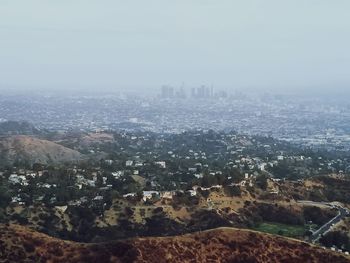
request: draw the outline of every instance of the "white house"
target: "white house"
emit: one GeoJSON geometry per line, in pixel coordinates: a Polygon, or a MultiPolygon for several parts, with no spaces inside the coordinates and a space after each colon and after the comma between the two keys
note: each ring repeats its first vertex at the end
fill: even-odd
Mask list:
{"type": "Polygon", "coordinates": [[[197,195],[197,192],[194,190],[190,190],[186,191],[191,195],[189,196],[193,196],[192,197],[197,195]]]}
{"type": "Polygon", "coordinates": [[[128,193],[123,195],[124,198],[131,197],[135,197],[136,195],[136,193],[128,193]]]}
{"type": "Polygon", "coordinates": [[[131,160],[127,160],[126,162],[126,166],[129,167],[133,165],[133,161],[131,160]]]}
{"type": "Polygon", "coordinates": [[[117,179],[124,175],[124,171],[115,171],[117,172],[112,172],[112,176],[116,179],[117,179]]]}
{"type": "Polygon", "coordinates": [[[23,175],[11,174],[8,179],[11,184],[19,184],[23,186],[27,186],[28,184],[26,177],[23,175]]]}
{"type": "Polygon", "coordinates": [[[162,197],[160,198],[167,199],[173,199],[173,197],[175,194],[175,192],[171,191],[164,191],[166,192],[162,192],[160,196],[162,197]]]}
{"type": "Polygon", "coordinates": [[[143,201],[146,201],[150,199],[155,195],[155,196],[159,196],[159,192],[157,191],[143,191],[143,201]]]}
{"type": "Polygon", "coordinates": [[[279,161],[283,161],[284,160],[284,156],[280,155],[281,156],[277,156],[277,160],[279,161]]]}
{"type": "Polygon", "coordinates": [[[203,174],[194,174],[194,176],[198,179],[203,178],[203,174]]]}
{"type": "Polygon", "coordinates": [[[154,163],[158,165],[162,168],[166,168],[166,162],[164,161],[158,161],[154,163]]]}

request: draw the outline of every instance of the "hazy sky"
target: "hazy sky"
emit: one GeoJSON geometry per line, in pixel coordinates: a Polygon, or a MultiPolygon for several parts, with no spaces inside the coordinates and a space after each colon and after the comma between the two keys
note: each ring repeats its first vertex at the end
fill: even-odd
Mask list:
{"type": "Polygon", "coordinates": [[[296,87],[300,88],[317,87],[350,89],[350,0],[240,0],[122,0],[0,0],[0,88],[19,87],[25,88],[36,87],[51,89],[56,88],[80,88],[107,89],[131,87],[144,89],[152,87],[158,88],[163,84],[179,85],[183,82],[188,86],[207,84],[235,89],[248,87],[284,89],[296,87]]]}

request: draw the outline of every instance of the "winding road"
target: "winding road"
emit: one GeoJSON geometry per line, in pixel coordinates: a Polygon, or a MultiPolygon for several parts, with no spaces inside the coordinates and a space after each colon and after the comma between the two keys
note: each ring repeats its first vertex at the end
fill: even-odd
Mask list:
{"type": "Polygon", "coordinates": [[[313,243],[317,242],[321,237],[323,235],[329,231],[330,231],[333,226],[349,215],[350,215],[350,211],[346,208],[339,204],[328,203],[324,202],[301,201],[297,202],[305,205],[316,206],[328,207],[338,209],[338,215],[333,218],[318,229],[311,234],[310,241],[313,243]]]}

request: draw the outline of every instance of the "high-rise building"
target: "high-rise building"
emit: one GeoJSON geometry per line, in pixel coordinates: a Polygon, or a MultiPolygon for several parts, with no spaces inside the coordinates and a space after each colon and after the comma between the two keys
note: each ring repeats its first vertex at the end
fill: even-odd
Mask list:
{"type": "Polygon", "coordinates": [[[194,98],[196,97],[196,90],[197,89],[193,88],[191,90],[191,97],[194,98]]]}
{"type": "Polygon", "coordinates": [[[166,85],[162,86],[161,91],[161,98],[165,98],[163,99],[169,98],[173,98],[174,96],[174,88],[170,86],[164,86],[166,85]]]}
{"type": "Polygon", "coordinates": [[[176,91],[176,98],[181,99],[185,99],[186,97],[186,93],[183,87],[182,87],[176,91]]]}
{"type": "Polygon", "coordinates": [[[204,85],[201,86],[196,88],[192,88],[191,91],[191,96],[192,98],[201,99],[206,99],[213,98],[214,96],[214,90],[212,86],[210,87],[208,87],[204,85]]]}

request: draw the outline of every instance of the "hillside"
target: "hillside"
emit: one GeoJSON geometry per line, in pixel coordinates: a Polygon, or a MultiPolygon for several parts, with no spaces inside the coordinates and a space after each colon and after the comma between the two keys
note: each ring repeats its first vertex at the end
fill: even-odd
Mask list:
{"type": "Polygon", "coordinates": [[[79,160],[83,157],[79,152],[60,145],[46,140],[43,140],[27,136],[20,135],[16,136],[10,136],[0,139],[0,156],[2,163],[8,163],[10,164],[14,162],[26,162],[31,164],[36,162],[44,164],[73,161],[79,160]]]}
{"type": "Polygon", "coordinates": [[[346,262],[350,262],[350,260],[338,254],[294,240],[250,231],[224,228],[181,236],[161,238],[141,238],[97,244],[84,244],[58,240],[17,225],[0,225],[0,262],[128,262],[238,262],[346,262]]]}
{"type": "Polygon", "coordinates": [[[0,135],[37,135],[41,133],[42,131],[37,128],[33,125],[27,122],[23,121],[8,121],[4,122],[0,122],[0,135]]]}

